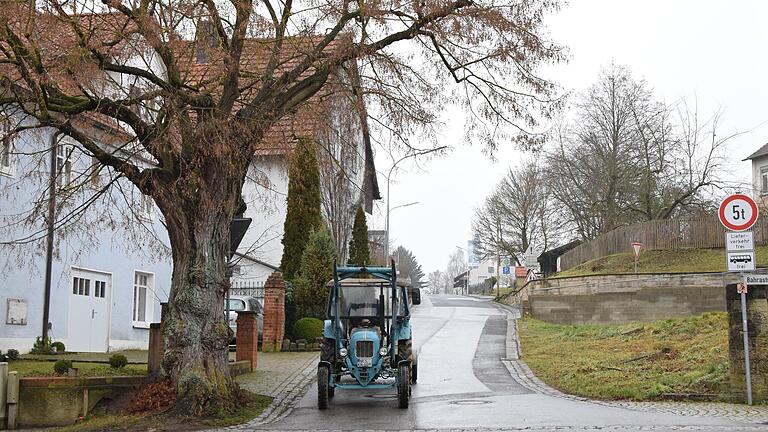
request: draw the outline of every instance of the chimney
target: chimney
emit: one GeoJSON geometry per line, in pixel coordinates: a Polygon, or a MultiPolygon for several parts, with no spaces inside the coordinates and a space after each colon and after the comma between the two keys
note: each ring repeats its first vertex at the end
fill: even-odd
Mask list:
{"type": "Polygon", "coordinates": [[[212,59],[212,54],[220,45],[218,34],[212,22],[207,19],[200,19],[197,26],[195,36],[196,63],[207,63],[212,59]]]}

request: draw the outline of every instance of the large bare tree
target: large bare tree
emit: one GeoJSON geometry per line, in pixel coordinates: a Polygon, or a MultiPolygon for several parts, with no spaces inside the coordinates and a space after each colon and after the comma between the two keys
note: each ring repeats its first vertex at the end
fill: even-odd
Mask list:
{"type": "MultiPolygon", "coordinates": [[[[309,103],[323,103],[323,94],[353,91],[351,83],[360,82],[359,88],[379,123],[405,136],[437,121],[446,86],[454,90],[453,97],[467,109],[470,135],[493,147],[504,138],[526,145],[540,143],[540,136],[527,134],[551,114],[554,86],[534,73],[540,64],[563,60],[562,48],[542,37],[543,18],[558,5],[552,0],[450,0],[429,2],[248,0],[40,0],[36,3],[2,2],[0,17],[0,105],[7,114],[20,110],[27,120],[7,132],[20,135],[30,128],[50,128],[76,140],[78,149],[131,183],[141,193],[152,198],[161,211],[172,248],[173,278],[164,325],[164,370],[178,390],[177,410],[196,415],[231,410],[237,405],[237,387],[227,370],[228,327],[223,319],[224,294],[228,286],[227,260],[230,220],[241,209],[241,191],[249,166],[275,125],[309,103]],[[105,146],[82,125],[96,121],[116,125],[128,134],[119,152],[105,146]],[[136,163],[138,153],[148,164],[136,163]]],[[[52,148],[41,143],[40,158],[52,148]]]]}
{"type": "Polygon", "coordinates": [[[533,161],[518,168],[510,169],[485,201],[482,207],[476,210],[472,223],[473,241],[476,252],[484,258],[494,258],[499,255],[513,257],[518,264],[522,262],[523,254],[533,245],[544,250],[563,232],[556,222],[559,214],[552,202],[546,183],[546,179],[543,170],[533,161]]]}
{"type": "Polygon", "coordinates": [[[589,239],[620,226],[644,220],[663,219],[702,212],[710,207],[711,188],[720,187],[724,147],[733,135],[718,136],[717,130],[719,115],[701,122],[697,112],[683,103],[676,107],[659,102],[646,82],[634,78],[627,67],[611,65],[600,74],[597,81],[575,104],[575,120],[563,123],[553,131],[554,138],[545,166],[551,194],[565,210],[572,225],[582,238],[589,239]]]}

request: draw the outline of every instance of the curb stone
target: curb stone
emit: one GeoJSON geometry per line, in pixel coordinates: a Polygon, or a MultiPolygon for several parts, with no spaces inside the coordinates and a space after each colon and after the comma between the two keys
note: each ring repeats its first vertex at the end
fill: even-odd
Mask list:
{"type": "Polygon", "coordinates": [[[275,391],[275,396],[271,404],[257,417],[246,423],[217,429],[213,429],[209,431],[234,431],[253,430],[259,427],[282,419],[288,415],[293,409],[297,403],[304,395],[315,379],[316,363],[316,358],[309,358],[299,370],[281,383],[275,391]]]}

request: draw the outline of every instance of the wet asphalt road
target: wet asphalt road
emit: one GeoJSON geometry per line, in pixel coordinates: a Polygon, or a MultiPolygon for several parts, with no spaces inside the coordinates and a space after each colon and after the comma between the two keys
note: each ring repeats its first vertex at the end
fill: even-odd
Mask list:
{"type": "Polygon", "coordinates": [[[412,322],[414,330],[414,345],[419,352],[419,379],[413,390],[410,407],[406,411],[396,408],[396,390],[337,390],[328,410],[320,411],[316,408],[316,389],[313,385],[291,414],[281,421],[259,428],[277,430],[356,430],[471,429],[591,430],[617,430],[628,431],[651,430],[752,430],[756,426],[736,423],[721,418],[687,417],[655,412],[643,412],[560,398],[534,393],[516,382],[501,361],[506,354],[507,312],[486,299],[437,295],[423,298],[423,304],[414,308],[412,322]]]}

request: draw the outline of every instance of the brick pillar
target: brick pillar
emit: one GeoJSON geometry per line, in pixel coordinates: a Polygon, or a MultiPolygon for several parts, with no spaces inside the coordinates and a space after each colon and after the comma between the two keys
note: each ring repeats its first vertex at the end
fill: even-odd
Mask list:
{"type": "MultiPolygon", "coordinates": [[[[750,364],[753,400],[756,403],[768,400],[768,301],[768,285],[749,285],[747,296],[747,324],[749,339],[750,364]]],[[[736,284],[728,284],[726,288],[726,299],[729,322],[729,356],[730,388],[732,399],[739,401],[746,401],[746,376],[745,372],[740,295],[736,292],[736,284]]]]}
{"type": "Polygon", "coordinates": [[[147,363],[148,367],[148,374],[153,378],[160,375],[162,359],[164,352],[164,348],[161,325],[160,323],[150,323],[149,336],[148,359],[147,363]]]}
{"type": "Polygon", "coordinates": [[[160,323],[151,323],[149,333],[148,356],[147,364],[149,376],[154,378],[159,376],[162,368],[162,362],[164,354],[164,344],[162,323],[163,323],[167,310],[167,302],[161,302],[161,314],[160,323]]]}
{"type": "Polygon", "coordinates": [[[250,369],[252,373],[257,368],[258,339],[258,323],[255,312],[251,311],[237,311],[236,355],[236,361],[240,361],[245,360],[250,361],[251,367],[250,369]]]}
{"type": "Polygon", "coordinates": [[[263,325],[262,348],[264,352],[280,351],[285,331],[285,283],[280,272],[275,272],[270,275],[265,283],[264,314],[263,325]]]}

